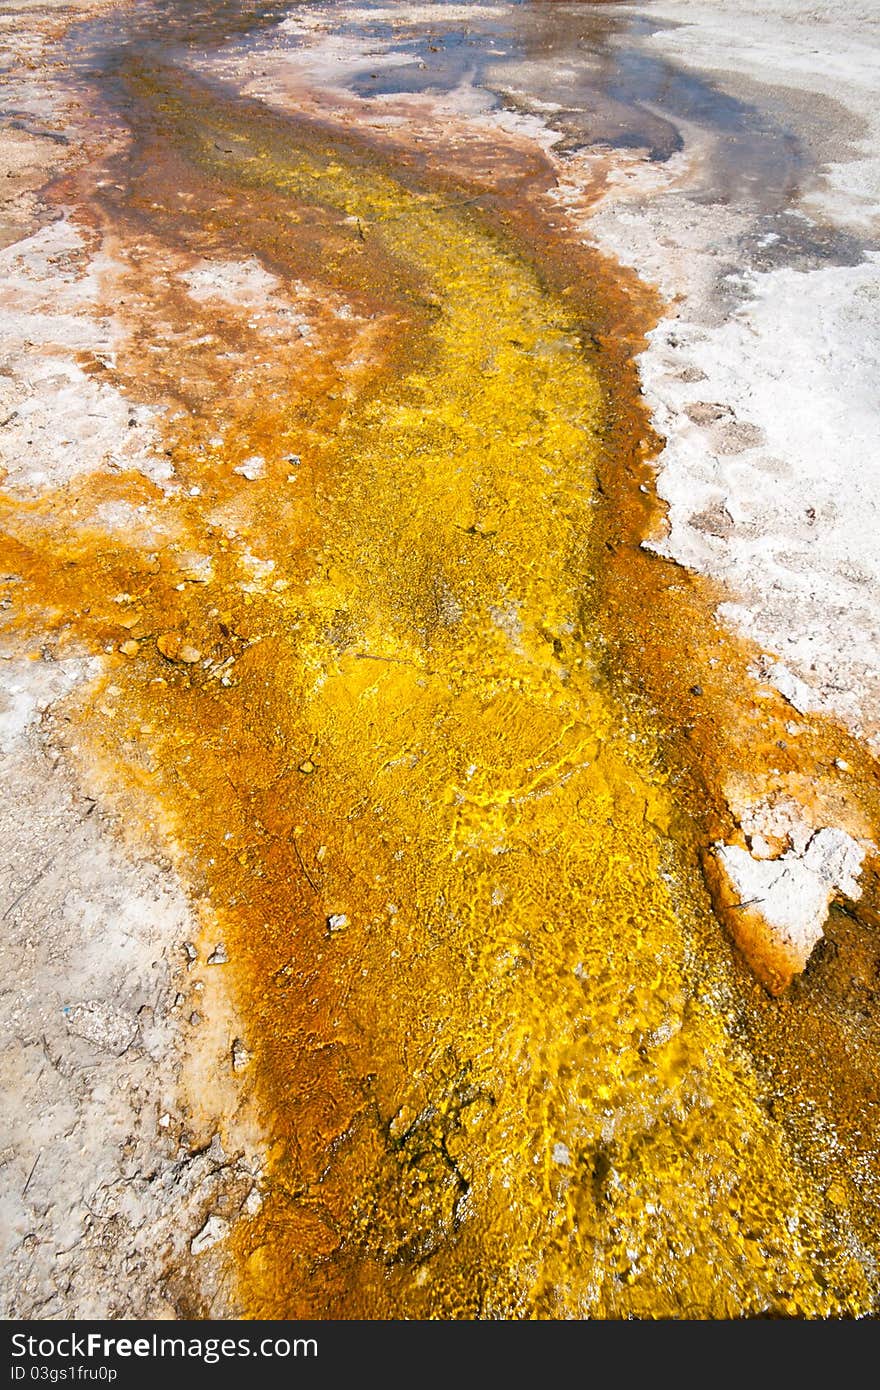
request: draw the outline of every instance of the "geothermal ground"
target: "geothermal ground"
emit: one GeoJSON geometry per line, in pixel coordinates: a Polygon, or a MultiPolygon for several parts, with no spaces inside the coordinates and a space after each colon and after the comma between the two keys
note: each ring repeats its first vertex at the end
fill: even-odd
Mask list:
{"type": "Polygon", "coordinates": [[[370,5],[85,0],[4,7],[5,89],[0,126],[0,400],[4,987],[3,1312],[6,1317],[683,1318],[867,1316],[879,1310],[880,720],[878,49],[876,5],[699,2],[370,5]]]}

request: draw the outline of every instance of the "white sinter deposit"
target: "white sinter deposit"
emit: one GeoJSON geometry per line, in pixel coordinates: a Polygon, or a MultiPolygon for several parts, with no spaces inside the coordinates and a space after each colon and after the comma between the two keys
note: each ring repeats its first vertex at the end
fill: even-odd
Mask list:
{"type": "MultiPolygon", "coordinates": [[[[880,309],[880,161],[878,157],[880,66],[877,8],[835,0],[807,11],[794,0],[746,0],[733,23],[724,6],[661,0],[649,11],[657,31],[641,40],[647,50],[710,76],[718,89],[773,115],[796,136],[808,159],[787,200],[762,200],[762,188],[731,205],[693,196],[718,150],[707,137],[686,139],[684,153],[662,169],[617,179],[589,229],[602,245],[658,284],[674,307],[654,331],[639,364],[647,398],[666,444],[658,461],[658,492],[669,508],[663,533],[646,542],[660,553],[722,582],[730,598],[719,606],[719,616],[766,650],[755,676],[770,682],[799,712],[831,713],[880,752],[880,309]]],[[[777,991],[805,966],[835,896],[857,899],[864,848],[837,828],[812,828],[804,817],[804,836],[773,857],[759,844],[717,846],[708,873],[718,908],[765,983],[777,991]]]]}
{"type": "Polygon", "coordinates": [[[770,216],[691,197],[702,161],[713,158],[710,142],[685,144],[689,161],[671,160],[665,191],[653,166],[647,196],[636,176],[617,182],[590,227],[601,244],[657,282],[676,308],[654,331],[640,368],[658,428],[667,442],[659,460],[658,491],[668,505],[668,531],[652,542],[661,553],[722,581],[731,595],[720,615],[775,655],[783,694],[790,675],[809,689],[809,708],[832,713],[880,750],[880,424],[880,260],[869,239],[880,234],[880,159],[877,154],[880,47],[866,41],[880,20],[876,7],[848,5],[839,0],[806,10],[794,0],[746,0],[732,25],[729,13],[717,5],[660,0],[649,13],[658,30],[641,40],[646,49],[710,75],[717,88],[777,114],[814,162],[791,205],[770,216]]]}
{"type": "Polygon", "coordinates": [[[171,466],[158,451],[152,410],[125,398],[115,385],[100,380],[100,372],[114,366],[120,327],[98,308],[107,290],[101,278],[114,272],[111,263],[99,252],[92,252],[82,231],[63,217],[0,252],[0,461],[6,489],[58,488],[80,475],[100,469],[136,469],[161,486],[171,480],[171,466]]]}

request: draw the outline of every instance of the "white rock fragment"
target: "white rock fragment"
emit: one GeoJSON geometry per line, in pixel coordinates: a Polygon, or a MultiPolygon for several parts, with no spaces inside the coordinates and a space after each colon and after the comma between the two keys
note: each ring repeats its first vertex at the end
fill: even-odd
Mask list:
{"type": "Polygon", "coordinates": [[[566,1166],[570,1165],[571,1159],[570,1151],[567,1145],[563,1142],[559,1141],[554,1144],[552,1152],[553,1162],[561,1166],[566,1166]]]}
{"type": "Polygon", "coordinates": [[[327,919],[327,924],[329,932],[333,934],[343,931],[349,924],[349,917],[344,913],[333,913],[327,919]]]}
{"type": "Polygon", "coordinates": [[[858,880],[866,850],[853,837],[838,828],[827,827],[814,831],[805,846],[794,846],[775,859],[759,859],[738,845],[717,844],[714,848],[714,868],[707,863],[707,874],[714,892],[717,909],[755,972],[773,993],[780,993],[805,967],[815,945],[821,939],[830,904],[835,896],[858,900],[862,892],[858,880]]]}
{"type": "Polygon", "coordinates": [[[207,1219],[203,1227],[192,1240],[190,1244],[190,1250],[193,1255],[199,1255],[225,1239],[229,1232],[228,1223],[222,1218],[216,1215],[211,1215],[207,1219]]]}
{"type": "Polygon", "coordinates": [[[247,1196],[242,1204],[241,1210],[244,1215],[251,1217],[257,1216],[263,1204],[263,1198],[258,1186],[255,1183],[251,1188],[247,1196]]]}
{"type": "MultiPolygon", "coordinates": [[[[265,559],[254,555],[250,550],[246,550],[239,558],[239,563],[251,576],[254,581],[266,580],[276,569],[276,562],[271,559],[265,559]]],[[[259,582],[244,586],[247,592],[256,592],[260,589],[259,582]]]]}
{"type": "Polygon", "coordinates": [[[266,466],[264,457],[258,455],[253,455],[246,459],[239,465],[233,468],[233,472],[241,476],[250,481],[254,481],[260,478],[264,475],[266,466]]]}
{"type": "Polygon", "coordinates": [[[233,1042],[231,1052],[233,1070],[238,1073],[244,1070],[248,1065],[251,1059],[251,1054],[244,1044],[241,1039],[236,1038],[233,1042]]]}
{"type": "Polygon", "coordinates": [[[227,963],[229,959],[228,953],[224,943],[220,942],[215,949],[207,959],[207,964],[212,965],[218,965],[227,963]]]}

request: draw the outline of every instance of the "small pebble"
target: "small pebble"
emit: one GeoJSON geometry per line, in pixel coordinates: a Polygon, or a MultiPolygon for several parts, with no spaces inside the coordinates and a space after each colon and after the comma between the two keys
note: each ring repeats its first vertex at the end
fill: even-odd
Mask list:
{"type": "Polygon", "coordinates": [[[207,959],[208,965],[217,965],[227,963],[229,959],[228,953],[224,943],[220,942],[215,949],[207,959]]]}
{"type": "Polygon", "coordinates": [[[255,481],[264,475],[265,467],[265,459],[258,455],[254,455],[247,459],[240,465],[236,466],[232,471],[250,481],[255,481]]]}
{"type": "Polygon", "coordinates": [[[199,650],[182,640],[178,633],[162,633],[157,639],[157,647],[163,657],[170,661],[177,661],[187,664],[194,664],[200,660],[201,654],[199,650]]]}

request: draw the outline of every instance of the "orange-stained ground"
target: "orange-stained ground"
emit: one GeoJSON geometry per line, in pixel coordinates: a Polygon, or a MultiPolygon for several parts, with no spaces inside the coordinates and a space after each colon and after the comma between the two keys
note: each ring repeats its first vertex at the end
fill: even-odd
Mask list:
{"type": "Polygon", "coordinates": [[[865,924],[835,915],[837,945],[783,1001],[771,1001],[748,974],[710,912],[698,856],[714,836],[734,834],[728,788],[792,791],[865,833],[876,821],[876,781],[859,748],[818,720],[790,747],[782,699],[754,700],[750,656],[712,623],[712,592],[638,546],[654,515],[647,486],[652,439],[631,357],[658,306],[649,292],[551,227],[541,200],[552,178],[542,159],[511,142],[452,176],[439,143],[430,170],[400,147],[380,149],[342,126],[272,117],[177,74],[131,69],[135,153],[114,165],[89,215],[125,267],[118,307],[135,329],[116,371],[132,394],[172,406],[166,444],[182,489],[169,494],[132,475],[98,475],[29,505],[4,503],[21,631],[113,654],[71,725],[80,761],[139,825],[171,848],[204,913],[206,939],[227,943],[270,1159],[267,1201],[233,1233],[242,1301],[254,1317],[504,1317],[813,1315],[866,1313],[876,1298],[876,944],[865,924]],[[309,332],[259,332],[251,314],[193,302],[175,272],[190,257],[257,257],[296,290],[309,332]]]}

